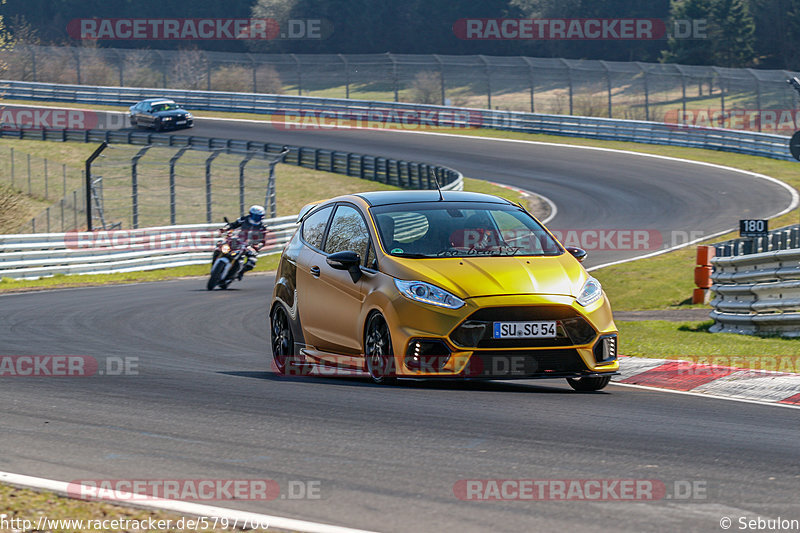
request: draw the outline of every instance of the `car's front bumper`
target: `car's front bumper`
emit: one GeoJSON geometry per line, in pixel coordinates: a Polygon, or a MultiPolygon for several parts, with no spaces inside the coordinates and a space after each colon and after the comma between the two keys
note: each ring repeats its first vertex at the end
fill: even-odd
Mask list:
{"type": "Polygon", "coordinates": [[[617,332],[606,297],[585,309],[576,303],[574,298],[560,295],[513,295],[472,298],[461,309],[453,310],[417,303],[400,296],[392,302],[391,309],[385,313],[392,335],[395,374],[399,377],[426,379],[456,378],[469,379],[513,379],[583,377],[614,374],[619,368],[617,357],[617,332]],[[558,336],[554,339],[525,339],[503,340],[493,339],[487,326],[495,321],[510,321],[515,320],[557,320],[558,336]]]}

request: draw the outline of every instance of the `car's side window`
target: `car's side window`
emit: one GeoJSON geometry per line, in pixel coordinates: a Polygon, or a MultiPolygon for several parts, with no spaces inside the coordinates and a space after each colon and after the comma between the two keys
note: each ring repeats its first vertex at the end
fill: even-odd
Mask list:
{"type": "Polygon", "coordinates": [[[333,206],[328,206],[319,210],[307,217],[303,223],[302,235],[307,244],[317,249],[321,250],[326,228],[333,206]]]}
{"type": "Polygon", "coordinates": [[[330,254],[347,250],[358,253],[362,259],[366,257],[370,244],[369,233],[363,218],[356,208],[346,205],[340,205],[335,212],[324,248],[325,253],[330,254]]]}

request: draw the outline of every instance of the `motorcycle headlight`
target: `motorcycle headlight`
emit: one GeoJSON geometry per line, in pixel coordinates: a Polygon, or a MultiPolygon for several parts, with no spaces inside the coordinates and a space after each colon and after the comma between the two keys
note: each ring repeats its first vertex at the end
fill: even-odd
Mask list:
{"type": "Polygon", "coordinates": [[[408,281],[395,279],[395,284],[401,294],[410,299],[415,301],[452,309],[458,309],[466,303],[452,294],[438,287],[421,281],[408,281]]]}
{"type": "Polygon", "coordinates": [[[230,245],[226,243],[227,244],[223,244],[221,248],[221,252],[224,254],[228,254],[229,253],[231,249],[230,245]]]}
{"type": "Polygon", "coordinates": [[[602,296],[602,288],[600,282],[596,279],[592,277],[589,277],[584,284],[576,300],[577,303],[585,307],[599,300],[602,296]]]}

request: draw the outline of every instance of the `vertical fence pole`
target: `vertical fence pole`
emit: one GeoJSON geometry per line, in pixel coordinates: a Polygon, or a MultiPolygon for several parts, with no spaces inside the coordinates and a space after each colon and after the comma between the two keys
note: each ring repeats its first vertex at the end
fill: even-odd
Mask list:
{"type": "Polygon", "coordinates": [[[387,56],[392,62],[392,73],[394,96],[394,102],[399,102],[399,94],[397,65],[397,61],[395,59],[392,54],[387,52],[387,56]]]}
{"type": "Polygon", "coordinates": [[[610,71],[607,66],[606,62],[601,60],[599,62],[603,67],[605,71],[605,76],[607,88],[607,112],[608,118],[612,118],[612,88],[610,76],[610,71]]]}
{"type": "Polygon", "coordinates": [[[212,223],[212,186],[211,165],[214,159],[220,155],[221,151],[215,151],[206,159],[205,166],[206,200],[206,222],[210,224],[212,223]]]}
{"type": "Polygon", "coordinates": [[[239,163],[239,212],[244,214],[245,206],[245,166],[255,154],[252,152],[248,152],[244,159],[239,163]]]}
{"type": "Polygon", "coordinates": [[[61,226],[61,230],[62,234],[65,230],[64,213],[64,198],[62,197],[60,201],[60,210],[61,226]]]}
{"type": "Polygon", "coordinates": [[[176,209],[175,166],[178,160],[191,146],[186,146],[181,148],[170,158],[169,165],[169,192],[170,214],[170,225],[176,225],[176,209]]]}
{"type": "MultiPolygon", "coordinates": [[[[85,162],[85,173],[84,177],[85,181],[85,188],[84,188],[86,196],[85,200],[87,223],[87,231],[92,231],[92,219],[91,196],[91,164],[109,144],[107,142],[103,141],[93,153],[89,157],[85,162]]],[[[77,221],[76,223],[76,230],[77,228],[77,221]]]]}
{"type": "Polygon", "coordinates": [[[491,79],[491,75],[490,64],[484,56],[480,55],[478,56],[484,64],[485,75],[486,79],[487,93],[487,109],[492,110],[492,103],[491,99],[492,95],[491,79]]]}
{"type": "Polygon", "coordinates": [[[46,209],[46,232],[49,233],[50,233],[50,209],[49,205],[46,209]]]}
{"type": "Polygon", "coordinates": [[[73,190],[73,227],[76,231],[78,230],[77,215],[77,190],[73,190]]]}
{"type": "Polygon", "coordinates": [[[296,76],[298,95],[302,97],[302,75],[300,62],[295,54],[289,54],[295,62],[296,70],[296,76]]]}
{"type": "Polygon", "coordinates": [[[28,188],[28,195],[32,195],[31,182],[31,155],[27,153],[27,166],[28,188]]]}
{"type": "Polygon", "coordinates": [[[141,148],[131,160],[131,181],[132,195],[131,199],[132,221],[132,228],[137,229],[139,224],[138,193],[138,160],[151,148],[150,144],[141,148]]]}
{"type": "Polygon", "coordinates": [[[62,163],[62,197],[66,197],[66,165],[62,163]]]}
{"type": "Polygon", "coordinates": [[[345,76],[345,88],[346,92],[345,95],[346,99],[350,99],[350,86],[349,69],[349,65],[347,59],[342,54],[338,54],[338,58],[339,57],[343,63],[345,76]]]}
{"type": "Polygon", "coordinates": [[[48,167],[48,162],[47,158],[44,158],[43,163],[44,161],[44,174],[45,194],[45,198],[49,200],[48,167]]]}
{"type": "Polygon", "coordinates": [[[11,170],[11,185],[12,189],[14,188],[15,174],[15,168],[14,151],[14,147],[10,148],[11,170]]]}

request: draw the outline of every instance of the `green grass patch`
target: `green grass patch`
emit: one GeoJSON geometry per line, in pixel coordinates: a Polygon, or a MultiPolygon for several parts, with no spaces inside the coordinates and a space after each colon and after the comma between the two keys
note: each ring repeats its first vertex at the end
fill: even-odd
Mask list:
{"type": "Polygon", "coordinates": [[[758,369],[800,372],[800,339],[790,339],[775,337],[760,337],[727,333],[711,333],[707,330],[714,322],[709,320],[702,322],[684,322],[680,323],[661,321],[616,322],[620,333],[620,354],[635,356],[693,360],[700,363],[715,364],[723,366],[739,366],[758,369]]]}
{"type": "MultiPolygon", "coordinates": [[[[242,531],[242,528],[222,527],[220,522],[217,528],[209,527],[186,527],[187,521],[195,519],[191,516],[185,517],[179,514],[163,511],[139,509],[106,502],[94,502],[68,498],[48,491],[39,491],[0,484],[0,514],[15,528],[1,531],[37,531],[39,517],[44,517],[51,521],[41,530],[53,533],[93,532],[102,531],[156,531],[148,526],[149,520],[157,521],[164,520],[161,525],[166,525],[169,519],[171,527],[157,530],[162,532],[181,533],[191,530],[207,532],[219,532],[242,531]],[[83,527],[76,527],[62,522],[59,528],[58,520],[68,520],[83,521],[83,527]],[[120,522],[113,528],[111,520],[128,520],[127,524],[120,522]],[[32,523],[25,527],[24,519],[32,523]],[[108,521],[105,528],[102,527],[104,519],[108,521]],[[136,528],[136,520],[141,527],[136,528]]],[[[208,522],[210,526],[214,524],[213,519],[208,522]]]]}

